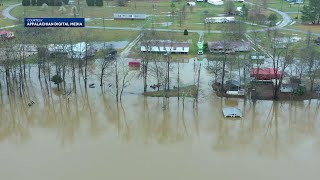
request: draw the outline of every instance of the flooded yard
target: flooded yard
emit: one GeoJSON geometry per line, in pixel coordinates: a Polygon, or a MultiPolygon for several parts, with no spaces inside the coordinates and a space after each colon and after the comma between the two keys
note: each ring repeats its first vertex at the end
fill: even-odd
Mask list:
{"type": "MultiPolygon", "coordinates": [[[[51,93],[49,97],[42,93],[37,77],[37,66],[31,67],[31,74],[29,88],[29,98],[21,98],[17,96],[8,98],[3,91],[0,98],[0,179],[9,180],[18,180],[22,179],[31,180],[77,180],[134,179],[145,180],[182,179],[186,180],[203,179],[230,179],[253,180],[288,179],[292,180],[315,179],[320,175],[317,166],[320,159],[319,121],[320,117],[319,112],[320,102],[316,100],[287,102],[259,101],[253,102],[248,99],[220,98],[215,95],[211,88],[210,82],[213,75],[202,69],[201,74],[201,95],[197,101],[193,98],[161,98],[143,97],[142,79],[134,79],[124,91],[122,103],[117,103],[114,99],[114,90],[108,89],[103,95],[98,84],[97,71],[90,70],[89,82],[97,84],[96,88],[84,89],[83,85],[78,84],[78,92],[68,96],[51,93]],[[233,106],[239,108],[243,113],[243,118],[238,120],[227,119],[223,117],[222,110],[226,106],[233,106]],[[28,106],[30,100],[34,101],[33,106],[28,106]]],[[[186,85],[194,83],[194,61],[187,63],[181,63],[181,81],[186,85]]],[[[206,63],[196,61],[197,66],[206,63]]],[[[154,83],[154,78],[150,78],[150,84],[154,83]]],[[[176,74],[172,73],[173,83],[176,74]]],[[[71,86],[68,79],[67,87],[71,86]]],[[[111,88],[115,85],[111,82],[111,88]]]]}

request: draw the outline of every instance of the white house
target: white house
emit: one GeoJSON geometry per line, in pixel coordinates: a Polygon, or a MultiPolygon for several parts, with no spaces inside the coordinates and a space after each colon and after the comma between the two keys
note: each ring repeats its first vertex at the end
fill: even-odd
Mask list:
{"type": "Polygon", "coordinates": [[[68,58],[82,59],[86,57],[91,57],[95,55],[96,51],[96,49],[95,49],[88,44],[84,43],[86,42],[80,42],[82,43],[72,44],[49,44],[48,47],[48,51],[50,56],[55,56],[60,55],[65,56],[68,58]]]}
{"type": "Polygon", "coordinates": [[[141,51],[144,52],[150,52],[169,53],[178,53],[187,54],[189,51],[189,45],[191,45],[187,42],[176,42],[168,40],[151,40],[149,41],[141,42],[141,51]]]}
{"type": "Polygon", "coordinates": [[[205,18],[205,23],[226,23],[235,22],[235,17],[209,17],[205,18]]]}
{"type": "Polygon", "coordinates": [[[222,5],[225,3],[223,1],[219,0],[209,0],[207,1],[209,4],[216,5],[222,5]]]}

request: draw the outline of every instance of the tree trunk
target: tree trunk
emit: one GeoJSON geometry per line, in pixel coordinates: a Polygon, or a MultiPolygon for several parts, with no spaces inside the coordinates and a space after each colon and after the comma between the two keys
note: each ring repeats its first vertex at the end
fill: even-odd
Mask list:
{"type": "Polygon", "coordinates": [[[224,85],[225,71],[226,61],[227,57],[226,53],[225,53],[223,61],[222,74],[221,87],[220,92],[224,92],[224,85]]]}

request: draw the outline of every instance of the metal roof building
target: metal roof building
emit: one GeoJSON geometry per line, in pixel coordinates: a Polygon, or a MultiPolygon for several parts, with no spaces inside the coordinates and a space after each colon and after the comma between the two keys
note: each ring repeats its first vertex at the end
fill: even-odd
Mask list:
{"type": "Polygon", "coordinates": [[[144,52],[150,52],[169,53],[181,53],[185,54],[189,53],[189,49],[190,43],[186,42],[178,42],[167,40],[148,40],[150,41],[145,41],[141,42],[141,51],[144,52]]]}
{"type": "Polygon", "coordinates": [[[224,117],[237,117],[242,118],[242,113],[239,108],[231,107],[226,107],[224,108],[223,109],[223,113],[224,117]]]}

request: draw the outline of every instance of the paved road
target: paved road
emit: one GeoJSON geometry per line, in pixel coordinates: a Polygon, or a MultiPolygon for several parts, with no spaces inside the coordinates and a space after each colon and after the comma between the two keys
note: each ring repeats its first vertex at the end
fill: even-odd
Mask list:
{"type": "MultiPolygon", "coordinates": [[[[282,28],[288,25],[292,22],[292,20],[289,15],[283,12],[273,8],[266,8],[268,9],[279,14],[280,15],[281,15],[283,20],[282,21],[280,24],[276,25],[276,28],[282,28]]],[[[256,5],[250,2],[245,2],[245,4],[256,5]]]]}
{"type": "Polygon", "coordinates": [[[8,19],[17,21],[18,19],[10,14],[10,11],[16,7],[22,5],[21,3],[17,4],[16,4],[8,6],[7,8],[2,11],[3,16],[6,18],[8,18],[8,19]]]}
{"type": "Polygon", "coordinates": [[[141,34],[139,34],[135,40],[134,40],[121,52],[120,57],[127,57],[129,55],[130,51],[142,37],[143,36],[142,32],[141,34]]]}
{"type": "Polygon", "coordinates": [[[268,9],[277,13],[282,16],[282,20],[283,19],[281,23],[276,26],[278,28],[282,28],[290,24],[291,22],[292,24],[292,20],[291,17],[287,14],[283,12],[277,10],[273,8],[268,8],[268,9]]]}

